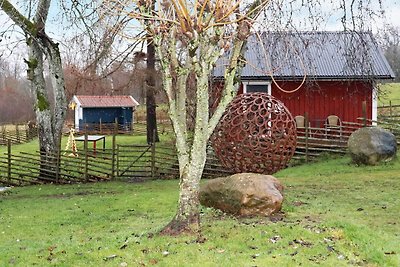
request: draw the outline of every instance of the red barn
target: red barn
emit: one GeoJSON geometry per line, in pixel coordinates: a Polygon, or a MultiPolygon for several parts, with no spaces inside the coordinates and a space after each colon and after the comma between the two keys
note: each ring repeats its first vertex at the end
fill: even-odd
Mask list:
{"type": "MultiPolygon", "coordinates": [[[[386,79],[393,79],[394,75],[377,43],[371,33],[343,32],[291,32],[275,33],[268,32],[250,36],[245,53],[246,64],[241,73],[242,84],[238,93],[259,92],[266,92],[281,100],[288,108],[293,116],[308,114],[311,127],[323,127],[328,115],[337,115],[341,121],[352,122],[360,122],[359,118],[363,116],[362,102],[366,102],[366,114],[368,119],[377,120],[377,82],[386,79]]],[[[223,72],[225,68],[226,59],[222,59],[217,65],[214,72],[215,83],[222,82],[223,72]]]]}

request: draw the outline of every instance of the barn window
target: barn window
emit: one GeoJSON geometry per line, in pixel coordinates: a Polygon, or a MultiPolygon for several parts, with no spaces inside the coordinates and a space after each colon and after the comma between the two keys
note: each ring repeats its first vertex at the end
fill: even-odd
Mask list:
{"type": "Polygon", "coordinates": [[[242,84],[244,85],[243,92],[246,93],[259,92],[263,92],[269,94],[271,94],[271,84],[270,82],[260,81],[249,81],[242,84]]]}

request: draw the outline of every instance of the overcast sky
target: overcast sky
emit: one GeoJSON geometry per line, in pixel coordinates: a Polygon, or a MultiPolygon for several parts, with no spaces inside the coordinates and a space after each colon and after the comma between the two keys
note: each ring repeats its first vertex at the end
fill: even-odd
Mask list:
{"type": "MultiPolygon", "coordinates": [[[[303,8],[299,8],[298,12],[294,16],[293,20],[296,25],[296,30],[312,30],[313,26],[310,24],[318,25],[318,30],[342,30],[343,26],[340,20],[343,14],[343,10],[338,10],[343,0],[320,0],[318,1],[323,4],[317,5],[316,9],[321,9],[315,13],[321,17],[320,21],[314,22],[313,23],[307,22],[308,18],[307,9],[303,8]]],[[[376,32],[382,29],[384,24],[391,24],[400,27],[400,0],[382,0],[384,16],[382,17],[377,16],[373,19],[369,19],[365,23],[366,28],[363,30],[370,30],[376,32]]],[[[49,36],[62,43],[62,42],[66,35],[71,35],[72,31],[61,24],[60,25],[61,19],[59,5],[60,1],[53,1],[52,5],[51,12],[47,26],[47,31],[49,36]]],[[[17,39],[22,39],[23,35],[19,34],[15,36],[15,32],[12,34],[8,34],[5,38],[0,36],[2,40],[0,43],[0,57],[2,52],[4,52],[3,57],[12,52],[12,54],[24,54],[8,44],[17,39]]],[[[6,29],[10,23],[2,11],[0,11],[0,33],[6,29]]],[[[374,10],[381,11],[379,7],[379,0],[361,0],[365,3],[370,3],[374,10]]],[[[353,0],[345,0],[347,10],[350,10],[350,7],[353,0]]],[[[275,3],[280,2],[286,5],[290,0],[273,0],[275,3]]],[[[26,3],[26,0],[12,0],[11,3],[26,3]]],[[[301,5],[301,3],[306,0],[299,0],[295,2],[301,5]]],[[[270,18],[266,20],[274,23],[275,19],[270,18]]],[[[355,0],[355,7],[360,0],[355,0]]],[[[89,0],[82,0],[81,3],[89,0]]]]}
{"type": "Polygon", "coordinates": [[[400,0],[386,0],[384,5],[385,7],[387,20],[392,24],[400,27],[400,0]]]}

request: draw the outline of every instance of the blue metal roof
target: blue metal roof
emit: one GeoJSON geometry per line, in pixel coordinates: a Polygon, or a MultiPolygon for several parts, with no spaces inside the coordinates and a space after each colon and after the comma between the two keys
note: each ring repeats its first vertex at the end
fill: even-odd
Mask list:
{"type": "MultiPolygon", "coordinates": [[[[272,76],[277,79],[291,79],[296,80],[305,77],[315,79],[390,79],[394,78],[394,74],[378,45],[371,33],[367,32],[360,33],[354,32],[265,32],[258,34],[254,34],[249,37],[246,48],[245,54],[246,64],[241,73],[241,80],[256,79],[262,79],[269,80],[272,76]]],[[[214,78],[222,78],[227,62],[226,57],[218,61],[213,74],[214,78]]]]}

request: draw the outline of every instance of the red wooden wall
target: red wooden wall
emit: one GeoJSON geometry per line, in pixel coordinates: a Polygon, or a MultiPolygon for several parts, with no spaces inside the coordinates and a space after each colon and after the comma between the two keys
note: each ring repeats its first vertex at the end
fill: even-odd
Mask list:
{"type": "MultiPolygon", "coordinates": [[[[362,107],[363,101],[366,101],[367,115],[368,119],[372,119],[372,93],[373,87],[372,83],[363,81],[316,81],[303,84],[300,89],[293,93],[287,93],[283,92],[272,82],[271,87],[272,95],[282,101],[292,114],[294,118],[295,115],[304,115],[307,111],[312,127],[322,127],[328,115],[336,115],[340,117],[342,121],[349,122],[356,122],[360,123],[361,121],[356,119],[363,116],[362,107]]],[[[295,90],[302,82],[292,81],[277,81],[278,85],[283,89],[287,91],[295,90]]],[[[214,89],[211,95],[213,99],[214,104],[219,101],[222,82],[214,83],[214,89]]],[[[243,93],[243,84],[239,89],[238,94],[243,93]]]]}
{"type": "MultiPolygon", "coordinates": [[[[367,118],[372,119],[372,92],[373,88],[371,83],[359,81],[319,81],[317,84],[316,82],[304,84],[300,89],[293,93],[284,93],[272,82],[272,95],[282,101],[292,114],[293,116],[302,115],[307,111],[312,126],[318,126],[318,122],[325,120],[330,115],[336,115],[340,117],[342,121],[351,122],[362,122],[356,119],[363,116],[362,107],[362,102],[366,100],[367,106],[367,118]]],[[[280,87],[287,91],[293,90],[299,86],[301,82],[277,82],[280,87]]]]}

